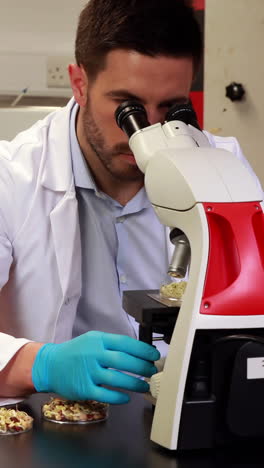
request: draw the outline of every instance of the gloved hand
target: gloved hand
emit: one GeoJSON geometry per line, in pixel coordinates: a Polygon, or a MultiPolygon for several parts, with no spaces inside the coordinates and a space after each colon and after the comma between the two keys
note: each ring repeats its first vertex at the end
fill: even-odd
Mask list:
{"type": "Polygon", "coordinates": [[[32,370],[32,378],[35,389],[39,392],[53,392],[72,400],[80,400],[93,399],[99,401],[116,404],[126,403],[130,400],[128,395],[122,392],[101,387],[101,384],[139,392],[145,392],[149,390],[149,385],[143,380],[119,371],[124,371],[148,377],[152,376],[157,370],[152,361],[158,360],[160,356],[159,352],[152,346],[127,336],[91,331],[64,343],[58,344],[49,343],[42,346],[36,356],[32,370]]]}

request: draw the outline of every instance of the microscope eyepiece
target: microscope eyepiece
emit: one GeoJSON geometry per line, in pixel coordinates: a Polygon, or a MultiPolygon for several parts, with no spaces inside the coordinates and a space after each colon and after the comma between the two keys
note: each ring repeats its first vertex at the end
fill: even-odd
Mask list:
{"type": "Polygon", "coordinates": [[[187,103],[183,104],[176,104],[170,108],[166,115],[165,120],[166,121],[178,120],[191,125],[199,130],[201,130],[197,120],[197,116],[193,108],[191,101],[189,100],[187,103]]]}
{"type": "Polygon", "coordinates": [[[116,109],[115,114],[116,121],[119,127],[127,134],[129,138],[137,131],[150,125],[147,118],[147,114],[145,109],[143,105],[136,101],[125,101],[116,109]]]}

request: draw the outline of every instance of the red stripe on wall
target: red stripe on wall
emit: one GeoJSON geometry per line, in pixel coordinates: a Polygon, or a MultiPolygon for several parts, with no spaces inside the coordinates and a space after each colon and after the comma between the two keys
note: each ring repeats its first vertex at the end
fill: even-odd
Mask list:
{"type": "Polygon", "coordinates": [[[205,0],[193,0],[193,8],[196,10],[204,10],[205,8],[205,0]]]}
{"type": "Polygon", "coordinates": [[[204,99],[204,95],[203,91],[192,91],[190,94],[190,98],[192,102],[194,109],[197,115],[198,122],[201,128],[203,129],[203,113],[204,99]]]}

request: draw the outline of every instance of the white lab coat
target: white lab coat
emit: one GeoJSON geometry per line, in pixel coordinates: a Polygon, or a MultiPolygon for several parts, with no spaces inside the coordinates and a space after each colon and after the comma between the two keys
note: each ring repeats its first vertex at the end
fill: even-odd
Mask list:
{"type": "MultiPolygon", "coordinates": [[[[70,112],[74,102],[72,99],[65,108],[54,112],[28,130],[21,133],[11,142],[0,142],[0,322],[0,370],[4,367],[14,354],[29,340],[44,342],[54,341],[56,327],[60,328],[60,341],[71,339],[72,328],[81,291],[81,248],[77,204],[71,162],[69,139],[69,124],[70,112]]],[[[207,134],[212,145],[230,150],[247,165],[235,138],[221,138],[207,134]]]]}

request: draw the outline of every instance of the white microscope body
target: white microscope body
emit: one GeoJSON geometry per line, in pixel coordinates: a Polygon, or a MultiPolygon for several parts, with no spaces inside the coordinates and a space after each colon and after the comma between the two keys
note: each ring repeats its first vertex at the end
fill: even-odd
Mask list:
{"type": "MultiPolygon", "coordinates": [[[[191,258],[188,282],[171,340],[156,402],[151,434],[151,439],[162,446],[171,449],[177,449],[182,408],[187,376],[195,334],[198,329],[243,329],[261,327],[260,315],[264,309],[264,299],[259,291],[257,310],[249,315],[243,307],[233,313],[232,305],[238,296],[243,304],[243,294],[241,290],[249,279],[248,272],[255,276],[261,268],[263,281],[263,268],[257,251],[257,266],[249,265],[248,254],[236,246],[236,237],[239,232],[239,221],[235,228],[224,228],[224,242],[218,239],[222,224],[229,223],[222,220],[218,226],[218,219],[223,220],[221,209],[225,211],[240,205],[243,219],[243,209],[255,210],[263,219],[261,202],[263,195],[254,178],[239,160],[228,151],[211,147],[206,136],[200,130],[179,120],[173,120],[162,125],[157,124],[136,130],[130,137],[129,144],[139,167],[145,175],[145,187],[149,198],[161,223],[172,228],[176,227],[184,233],[189,241],[191,249],[191,258]],[[231,257],[231,279],[219,290],[214,285],[218,280],[211,277],[217,268],[211,256],[225,246],[226,241],[227,253],[222,255],[231,257]],[[243,281],[239,281],[244,265],[246,270],[243,281]],[[230,230],[231,239],[227,238],[230,230]]],[[[250,232],[249,239],[240,242],[254,244],[253,253],[257,248],[250,232]]],[[[229,219],[237,216],[230,212],[229,219]]],[[[221,268],[226,270],[228,261],[221,268]]],[[[256,291],[251,291],[254,297],[256,291]]],[[[228,272],[221,275],[228,276],[228,272]]],[[[257,284],[255,288],[261,289],[257,284]]]]}

